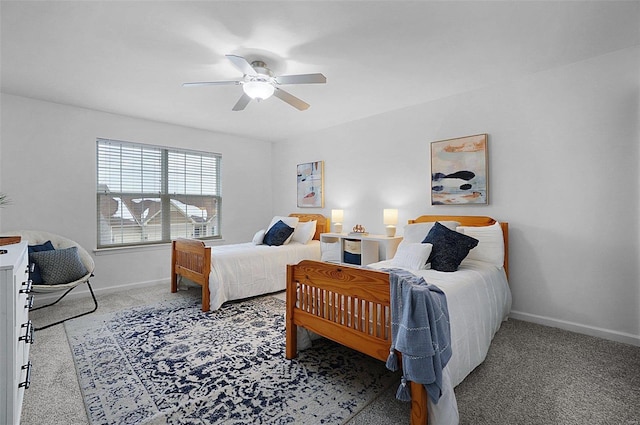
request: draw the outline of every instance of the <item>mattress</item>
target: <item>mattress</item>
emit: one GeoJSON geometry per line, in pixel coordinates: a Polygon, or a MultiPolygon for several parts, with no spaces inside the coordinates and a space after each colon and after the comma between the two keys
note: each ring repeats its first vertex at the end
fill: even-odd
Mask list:
{"type": "Polygon", "coordinates": [[[294,242],[280,246],[256,245],[250,242],[246,243],[217,246],[212,249],[211,273],[209,279],[210,301],[210,310],[217,310],[225,302],[280,291],[286,289],[286,264],[296,264],[303,259],[317,260],[321,259],[320,241],[312,240],[306,244],[294,242]]]}

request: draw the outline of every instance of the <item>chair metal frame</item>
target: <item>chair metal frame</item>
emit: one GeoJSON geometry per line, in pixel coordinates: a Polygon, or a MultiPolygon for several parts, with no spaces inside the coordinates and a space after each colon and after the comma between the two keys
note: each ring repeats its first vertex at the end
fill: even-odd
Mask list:
{"type": "MultiPolygon", "coordinates": [[[[90,283],[87,278],[86,282],[94,303],[94,307],[92,310],[82,313],[76,315],[65,319],[60,320],[45,326],[38,327],[34,327],[34,331],[44,330],[48,328],[65,322],[65,321],[81,317],[90,314],[94,312],[98,309],[98,303],[90,283]]],[[[65,297],[65,296],[79,285],[77,285],[72,287],[67,290],[55,301],[51,303],[44,305],[32,308],[28,311],[34,311],[38,310],[55,305],[56,304],[65,297]]],[[[93,277],[93,274],[90,275],[93,277]]]]}

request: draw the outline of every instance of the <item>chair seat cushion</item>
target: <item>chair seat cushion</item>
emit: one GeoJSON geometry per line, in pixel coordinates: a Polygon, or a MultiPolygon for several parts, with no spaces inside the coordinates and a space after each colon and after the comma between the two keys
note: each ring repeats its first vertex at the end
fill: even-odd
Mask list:
{"type": "Polygon", "coordinates": [[[29,277],[33,284],[40,285],[38,284],[43,284],[43,279],[41,273],[40,268],[34,261],[32,257],[32,253],[37,252],[53,250],[55,249],[51,241],[49,240],[44,243],[36,245],[28,245],[29,263],[34,265],[29,270],[29,277]]]}
{"type": "Polygon", "coordinates": [[[48,285],[65,284],[78,280],[89,273],[80,258],[77,247],[76,246],[64,249],[39,251],[31,253],[31,258],[40,269],[42,277],[42,284],[48,285]]]}

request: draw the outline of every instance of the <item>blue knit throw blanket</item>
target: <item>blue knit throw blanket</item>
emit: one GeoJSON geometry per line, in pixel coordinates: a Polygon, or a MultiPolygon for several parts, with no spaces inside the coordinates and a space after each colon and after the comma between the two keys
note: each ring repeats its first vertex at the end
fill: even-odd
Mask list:
{"type": "Polygon", "coordinates": [[[437,286],[426,283],[423,278],[401,269],[389,269],[390,277],[391,312],[391,329],[392,343],[388,360],[386,364],[388,369],[394,371],[398,369],[398,360],[394,351],[402,352],[402,364],[403,374],[402,381],[396,395],[399,400],[410,401],[411,397],[406,381],[412,381],[424,385],[431,400],[436,404],[442,393],[442,371],[451,357],[450,328],[446,296],[437,286]]]}

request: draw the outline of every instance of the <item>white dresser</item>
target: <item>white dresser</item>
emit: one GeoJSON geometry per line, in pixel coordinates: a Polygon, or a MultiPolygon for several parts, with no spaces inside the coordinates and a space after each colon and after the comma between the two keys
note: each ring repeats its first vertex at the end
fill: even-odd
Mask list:
{"type": "Polygon", "coordinates": [[[0,424],[17,425],[20,421],[24,391],[29,387],[31,370],[31,364],[29,360],[29,348],[33,340],[33,334],[34,330],[28,316],[33,295],[29,294],[31,287],[28,272],[28,263],[27,242],[23,241],[17,244],[0,246],[1,251],[6,249],[7,253],[0,255],[0,424]]]}

